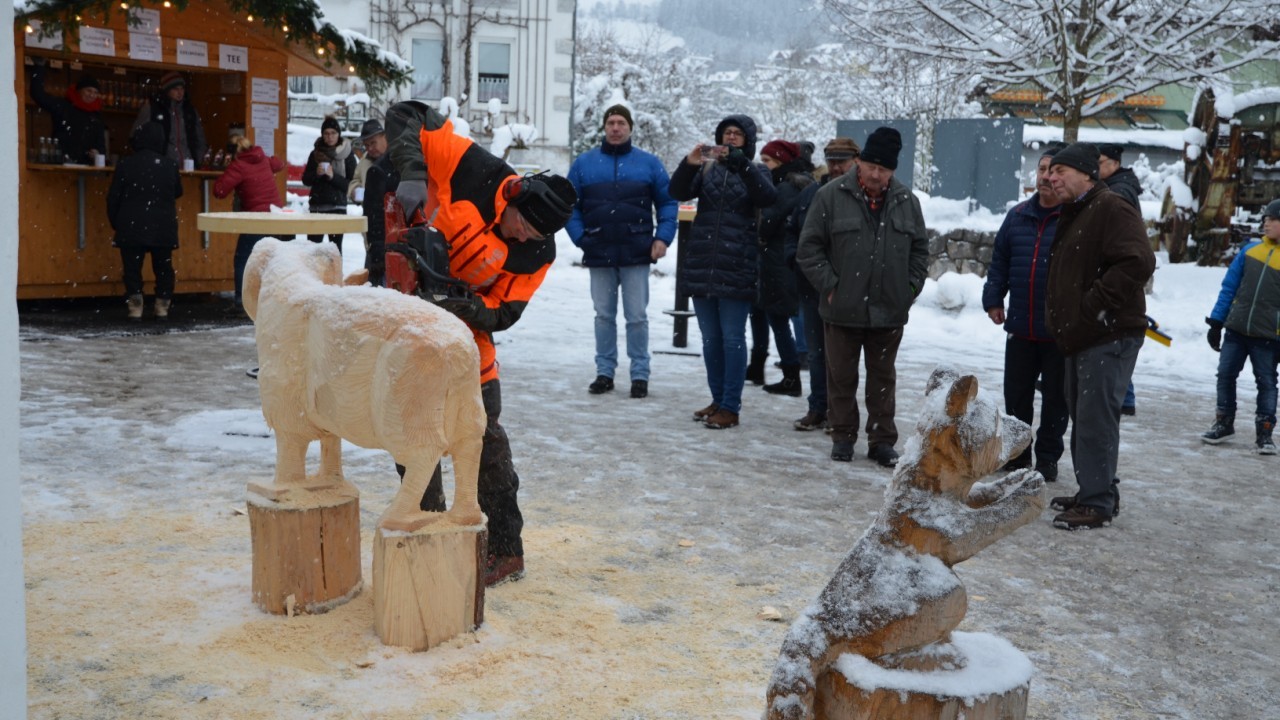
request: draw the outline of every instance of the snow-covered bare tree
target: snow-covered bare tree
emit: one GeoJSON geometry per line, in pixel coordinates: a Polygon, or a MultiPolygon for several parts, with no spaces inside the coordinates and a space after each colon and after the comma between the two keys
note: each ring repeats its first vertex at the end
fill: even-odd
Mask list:
{"type": "Polygon", "coordinates": [[[1038,88],[1048,103],[1064,115],[1064,139],[1075,141],[1081,119],[1099,113],[1133,95],[1144,93],[1163,85],[1186,83],[1227,74],[1247,63],[1274,56],[1280,46],[1276,38],[1273,0],[823,0],[828,8],[845,19],[841,26],[853,41],[882,49],[941,60],[951,76],[965,83],[971,98],[1013,86],[1038,88]],[[922,20],[930,25],[930,32],[921,32],[922,20]]]}
{"type": "Polygon", "coordinates": [[[804,49],[773,52],[769,64],[756,67],[748,82],[760,90],[756,96],[760,124],[767,134],[793,140],[810,140],[820,147],[834,136],[837,121],[844,119],[901,118],[917,120],[918,130],[914,175],[917,187],[928,190],[931,175],[932,129],[938,119],[976,116],[980,110],[976,103],[967,102],[957,81],[938,58],[900,53],[887,53],[865,44],[828,43],[804,49]]]}
{"type": "Polygon", "coordinates": [[[638,146],[656,154],[669,167],[674,167],[695,143],[708,137],[717,119],[709,109],[716,103],[704,102],[714,90],[707,79],[706,60],[691,55],[682,47],[654,35],[627,43],[620,42],[616,32],[609,25],[592,23],[580,28],[576,41],[576,72],[574,114],[574,153],[581,153],[602,140],[602,114],[611,105],[621,101],[631,109],[635,125],[633,140],[638,146]]]}

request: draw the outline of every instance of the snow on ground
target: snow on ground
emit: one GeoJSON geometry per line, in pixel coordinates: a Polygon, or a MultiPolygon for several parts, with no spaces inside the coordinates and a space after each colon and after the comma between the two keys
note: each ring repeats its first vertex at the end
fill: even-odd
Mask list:
{"type": "MultiPolygon", "coordinates": [[[[878,509],[889,474],[860,456],[847,465],[830,462],[828,436],[791,430],[805,403],[746,387],[741,427],[715,433],[689,421],[689,413],[708,402],[694,322],[687,348],[673,348],[674,252],[654,267],[650,319],[653,371],[648,399],[585,393],[595,373],[588,273],[562,234],[559,258],[520,323],[499,337],[506,425],[522,480],[528,578],[489,591],[482,629],[424,654],[383,647],[372,631],[370,592],[325,615],[287,619],[261,614],[251,602],[248,522],[242,515],[245,482],[270,479],[275,451],[245,368],[256,364],[251,326],[158,335],[62,336],[23,329],[21,435],[31,717],[340,718],[757,718],[785,625],[810,602],[878,509]],[[783,624],[755,618],[765,604],[782,610],[783,624]]],[[[1204,341],[1204,323],[1224,271],[1166,264],[1158,270],[1148,310],[1175,339],[1171,349],[1147,343],[1136,371],[1139,415],[1124,421],[1121,452],[1123,514],[1108,529],[1070,534],[1050,527],[1051,512],[959,567],[971,600],[963,629],[1000,635],[1028,654],[1036,667],[1028,717],[1040,719],[1275,717],[1277,642],[1277,460],[1249,453],[1252,382],[1241,381],[1241,438],[1219,447],[1203,446],[1196,436],[1211,422],[1216,357],[1204,341]]],[[[980,279],[950,275],[928,285],[910,316],[899,358],[899,450],[921,407],[924,380],[938,362],[976,373],[984,388],[999,393],[1004,337],[979,308],[980,279]]],[[[386,453],[345,446],[345,472],[361,489],[366,581],[372,526],[397,485],[386,453]]],[[[360,236],[347,236],[345,266],[360,267],[360,236]]],[[[1074,492],[1068,458],[1053,494],[1074,492]]],[[[618,379],[627,379],[625,349],[618,379]]]]}

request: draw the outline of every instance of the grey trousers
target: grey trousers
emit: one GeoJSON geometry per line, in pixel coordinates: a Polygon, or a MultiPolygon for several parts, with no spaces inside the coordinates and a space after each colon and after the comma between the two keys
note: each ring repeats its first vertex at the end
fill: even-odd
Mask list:
{"type": "Polygon", "coordinates": [[[1070,450],[1079,491],[1076,497],[1077,503],[1095,507],[1108,515],[1114,514],[1115,502],[1113,483],[1117,473],[1121,407],[1143,340],[1142,335],[1118,339],[1065,357],[1064,389],[1071,422],[1070,450]]]}

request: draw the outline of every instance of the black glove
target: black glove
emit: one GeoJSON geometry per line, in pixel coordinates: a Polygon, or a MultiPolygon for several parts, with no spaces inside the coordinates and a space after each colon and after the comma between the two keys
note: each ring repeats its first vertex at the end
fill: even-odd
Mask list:
{"type": "Polygon", "coordinates": [[[424,208],[427,200],[427,190],[425,181],[404,180],[399,183],[396,190],[396,197],[404,210],[406,222],[411,222],[416,211],[424,208]]]}
{"type": "Polygon", "coordinates": [[[449,312],[465,322],[472,322],[482,313],[488,310],[481,299],[473,293],[467,292],[463,294],[451,296],[435,301],[436,305],[449,312]]]}
{"type": "Polygon", "coordinates": [[[736,174],[740,174],[748,168],[749,161],[741,148],[733,147],[728,152],[722,161],[727,170],[736,174]]]}
{"type": "Polygon", "coordinates": [[[1213,350],[1220,352],[1221,346],[1223,323],[1212,318],[1206,318],[1206,322],[1210,327],[1207,336],[1208,343],[1213,350]]]}

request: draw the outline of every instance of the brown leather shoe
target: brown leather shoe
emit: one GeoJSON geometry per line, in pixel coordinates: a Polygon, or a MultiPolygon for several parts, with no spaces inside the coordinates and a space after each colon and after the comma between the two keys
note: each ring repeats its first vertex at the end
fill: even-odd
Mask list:
{"type": "Polygon", "coordinates": [[[1056,516],[1053,521],[1053,525],[1058,528],[1067,530],[1090,529],[1103,527],[1111,523],[1112,516],[1104,514],[1100,509],[1087,505],[1077,504],[1070,509],[1056,516]]]}
{"type": "Polygon", "coordinates": [[[694,412],[692,416],[693,420],[699,422],[705,422],[707,418],[719,410],[719,405],[713,402],[709,405],[701,409],[694,412]]]}
{"type": "Polygon", "coordinates": [[[724,429],[734,427],[739,424],[739,414],[722,409],[717,409],[713,414],[707,417],[704,424],[708,429],[724,429]]]}

